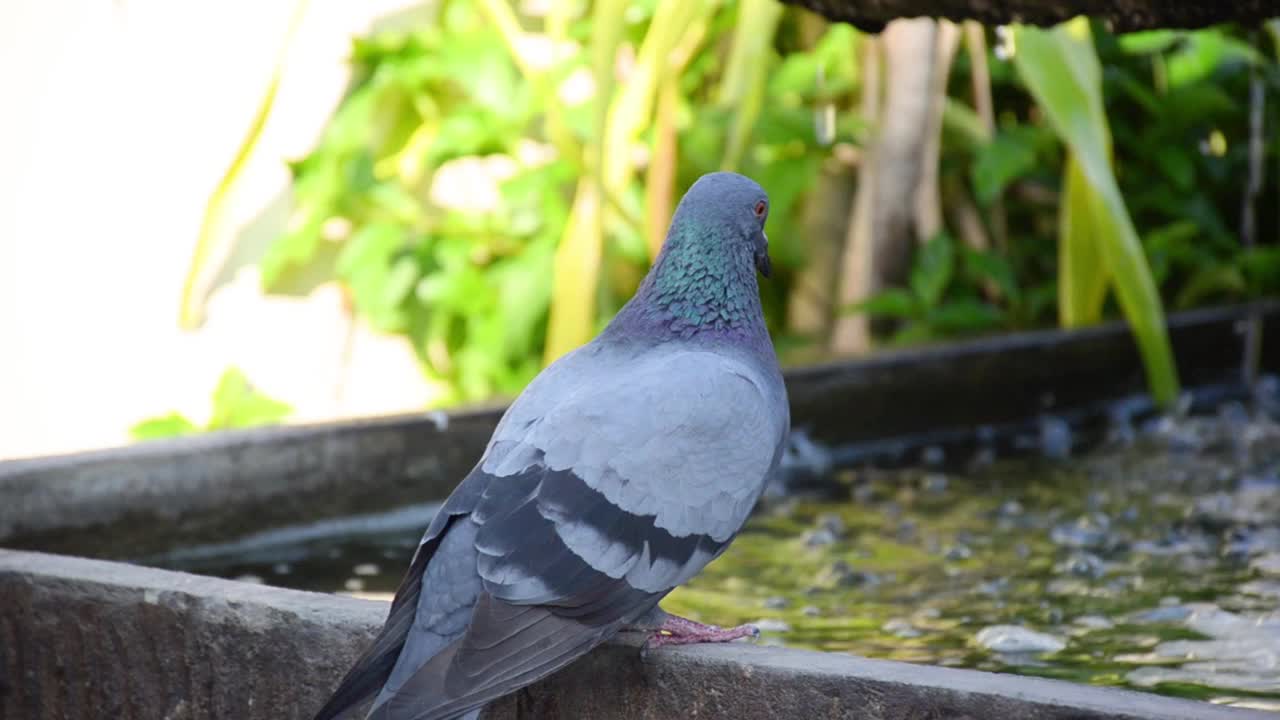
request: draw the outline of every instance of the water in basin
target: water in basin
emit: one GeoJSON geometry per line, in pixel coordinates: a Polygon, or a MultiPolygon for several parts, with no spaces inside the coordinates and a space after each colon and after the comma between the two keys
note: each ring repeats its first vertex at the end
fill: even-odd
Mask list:
{"type": "MultiPolygon", "coordinates": [[[[769,499],[725,556],[664,602],[666,609],[716,624],[759,622],[763,642],[907,661],[1010,672],[1132,688],[1280,711],[1280,424],[1233,403],[1211,417],[1155,418],[1142,428],[1114,427],[1108,442],[1081,456],[1058,452],[1001,461],[981,453],[949,466],[895,470],[851,469],[831,474],[836,499],[769,499]]],[[[224,545],[188,548],[147,563],[288,587],[390,598],[436,505],[422,505],[383,515],[348,519],[259,535],[224,545]]]]}

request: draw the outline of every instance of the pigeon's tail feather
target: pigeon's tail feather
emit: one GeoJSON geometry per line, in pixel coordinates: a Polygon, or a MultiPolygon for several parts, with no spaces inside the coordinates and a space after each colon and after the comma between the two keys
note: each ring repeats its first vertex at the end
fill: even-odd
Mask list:
{"type": "Polygon", "coordinates": [[[603,626],[591,626],[570,618],[564,618],[543,607],[509,605],[484,593],[477,604],[474,621],[464,636],[453,642],[432,658],[396,693],[373,709],[370,720],[451,720],[469,718],[486,704],[555,672],[617,632],[622,621],[603,626]]]}
{"type": "Polygon", "coordinates": [[[423,572],[439,544],[443,531],[430,538],[420,546],[409,569],[396,592],[387,621],[375,640],[348,672],[329,700],[314,716],[314,720],[334,720],[343,716],[379,691],[392,673],[414,621],[422,588],[423,572]]]}

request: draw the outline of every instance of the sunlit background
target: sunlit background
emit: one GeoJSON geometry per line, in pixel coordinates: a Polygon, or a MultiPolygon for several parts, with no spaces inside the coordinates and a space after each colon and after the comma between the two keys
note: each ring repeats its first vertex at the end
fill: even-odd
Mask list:
{"type": "Polygon", "coordinates": [[[773,196],[769,232],[779,276],[764,288],[771,327],[786,363],[980,334],[1128,317],[1140,333],[1153,390],[1166,396],[1177,387],[1158,322],[1163,312],[1272,294],[1279,290],[1276,26],[1114,35],[1083,20],[1047,32],[916,21],[896,22],[877,37],[768,0],[644,0],[592,6],[570,1],[181,3],[16,0],[0,14],[0,458],[58,453],[212,429],[406,412],[514,395],[548,360],[589,338],[633,291],[661,239],[675,201],[697,175],[725,167],[755,176],[773,196]]]}
{"type": "Polygon", "coordinates": [[[291,160],[313,149],[350,82],[350,40],[384,25],[412,21],[413,2],[309,3],[286,49],[294,3],[197,3],[16,0],[0,9],[0,88],[5,98],[0,130],[0,457],[45,454],[126,443],[135,422],[176,412],[203,426],[212,418],[212,393],[227,368],[238,367],[262,392],[291,406],[294,421],[421,409],[435,396],[406,339],[374,331],[344,308],[343,291],[331,279],[298,296],[264,295],[255,263],[263,248],[288,227],[291,160]],[[243,248],[237,257],[212,259],[199,292],[206,322],[189,330],[179,325],[179,306],[207,204],[235,157],[269,88],[282,50],[286,60],[267,121],[224,206],[220,244],[243,248]]]}

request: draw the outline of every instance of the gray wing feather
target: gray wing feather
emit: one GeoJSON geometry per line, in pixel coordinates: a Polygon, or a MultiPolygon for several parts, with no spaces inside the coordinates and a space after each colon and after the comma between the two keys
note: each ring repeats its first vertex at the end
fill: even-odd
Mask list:
{"type": "Polygon", "coordinates": [[[469,518],[462,518],[451,527],[423,572],[422,585],[429,590],[420,594],[414,620],[392,672],[375,701],[375,706],[383,704],[398,692],[418,670],[450,643],[462,636],[471,622],[472,610],[482,589],[482,583],[475,570],[477,553],[474,547],[478,526],[469,518]]]}
{"type": "Polygon", "coordinates": [[[397,694],[370,714],[370,720],[441,720],[464,717],[486,703],[516,690],[560,669],[585,653],[615,631],[613,627],[591,628],[571,619],[559,617],[544,607],[516,606],[496,601],[485,593],[477,604],[471,630],[432,658],[415,673],[397,694]]]}
{"type": "Polygon", "coordinates": [[[331,720],[343,716],[370,697],[380,693],[406,653],[405,646],[410,645],[408,655],[414,655],[413,644],[424,626],[418,615],[418,610],[424,596],[434,594],[436,587],[424,593],[423,580],[443,539],[460,518],[470,513],[479,500],[483,487],[472,472],[456,489],[433,519],[423,537],[406,574],[394,597],[388,618],[376,639],[351,668],[327,702],[314,716],[315,720],[331,720]]]}
{"type": "Polygon", "coordinates": [[[652,354],[628,367],[622,376],[604,379],[600,373],[580,373],[572,392],[528,392],[512,407],[481,466],[496,476],[512,475],[540,461],[553,469],[571,468],[616,505],[636,514],[655,516],[657,525],[679,536],[702,532],[722,541],[735,535],[758,498],[788,426],[787,409],[779,387],[747,362],[710,352],[682,351],[652,354]]]}

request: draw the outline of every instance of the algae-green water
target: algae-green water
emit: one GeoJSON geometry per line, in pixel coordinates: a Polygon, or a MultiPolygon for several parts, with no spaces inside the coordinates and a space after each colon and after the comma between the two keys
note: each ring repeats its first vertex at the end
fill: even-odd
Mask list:
{"type": "MultiPolygon", "coordinates": [[[[1066,460],[1026,459],[983,463],[960,471],[855,469],[835,474],[836,501],[768,500],[726,554],[663,603],[667,610],[715,624],[760,623],[763,642],[888,659],[1036,675],[1280,710],[1280,431],[1271,421],[1228,421],[1165,420],[1141,438],[1066,460]]],[[[321,537],[232,559],[209,558],[185,569],[306,589],[381,595],[394,591],[422,528],[416,527],[353,537],[321,537]]]]}

